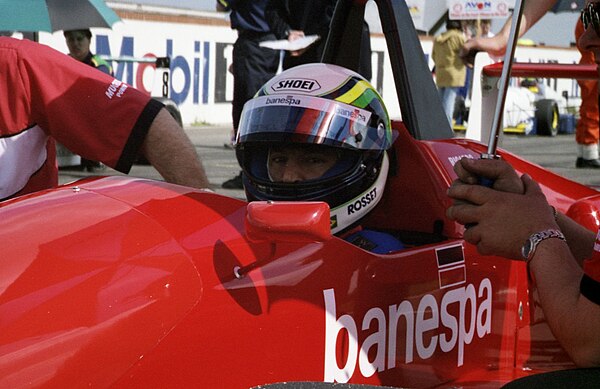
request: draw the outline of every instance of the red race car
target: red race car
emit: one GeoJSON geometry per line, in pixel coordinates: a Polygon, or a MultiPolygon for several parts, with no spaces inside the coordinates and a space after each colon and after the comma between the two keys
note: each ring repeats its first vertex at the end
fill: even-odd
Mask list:
{"type": "MultiPolygon", "coordinates": [[[[520,377],[575,367],[550,331],[527,276],[524,262],[479,255],[474,247],[463,240],[464,227],[446,218],[445,212],[451,201],[445,194],[455,175],[451,166],[463,156],[477,158],[487,149],[479,142],[454,138],[443,112],[405,1],[378,0],[403,118],[393,124],[399,135],[384,197],[362,224],[396,234],[408,248],[386,255],[370,253],[330,234],[329,208],[325,203],[247,202],[212,193],[150,180],[119,177],[94,178],[1,203],[0,320],[0,387],[247,388],[278,383],[282,387],[326,387],[335,382],[393,387],[499,387],[520,377]]],[[[599,192],[561,177],[500,149],[501,157],[539,181],[553,206],[591,229],[598,228],[599,192]]],[[[363,1],[339,1],[324,61],[354,68],[357,62],[354,45],[364,11],[363,1]]]]}

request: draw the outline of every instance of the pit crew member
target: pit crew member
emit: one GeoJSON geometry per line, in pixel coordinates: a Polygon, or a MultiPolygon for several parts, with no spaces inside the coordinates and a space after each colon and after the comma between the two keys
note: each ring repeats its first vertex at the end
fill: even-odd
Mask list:
{"type": "Polygon", "coordinates": [[[373,209],[382,197],[389,169],[387,150],[392,144],[392,128],[386,108],[379,94],[362,76],[339,66],[319,63],[312,63],[291,68],[274,77],[263,86],[254,98],[245,104],[240,123],[236,145],[236,154],[243,171],[243,183],[248,200],[311,201],[324,201],[330,205],[332,232],[363,248],[376,253],[386,253],[402,249],[403,245],[395,237],[380,231],[364,230],[359,227],[360,220],[373,209]]]}
{"type": "Polygon", "coordinates": [[[552,332],[576,364],[581,367],[600,366],[600,342],[597,337],[600,326],[600,232],[596,235],[566,216],[556,212],[548,203],[539,186],[526,174],[519,177],[509,164],[501,160],[478,160],[463,158],[454,166],[458,177],[447,193],[456,202],[446,210],[448,217],[468,226],[464,234],[464,239],[475,246],[482,255],[497,255],[526,261],[532,279],[537,287],[541,305],[552,332]],[[482,176],[495,180],[492,189],[477,184],[477,178],[482,176]]]}
{"type": "Polygon", "coordinates": [[[208,188],[208,180],[193,146],[185,134],[162,105],[128,85],[46,46],[31,41],[0,37],[0,100],[4,102],[0,112],[0,200],[56,186],[58,178],[54,138],[74,152],[89,159],[100,161],[127,174],[140,151],[165,179],[170,182],[200,188],[208,188]]]}
{"type": "Polygon", "coordinates": [[[84,29],[80,30],[68,30],[63,32],[70,56],[109,75],[113,76],[113,70],[111,66],[108,62],[97,55],[93,54],[90,49],[92,34],[90,29],[84,29]]]}

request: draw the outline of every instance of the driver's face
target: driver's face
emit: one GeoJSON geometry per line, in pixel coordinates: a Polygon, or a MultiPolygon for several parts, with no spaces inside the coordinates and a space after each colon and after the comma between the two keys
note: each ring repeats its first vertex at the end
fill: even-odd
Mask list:
{"type": "Polygon", "coordinates": [[[289,183],[315,179],[319,178],[335,165],[338,158],[338,154],[335,150],[313,145],[293,145],[289,146],[274,147],[270,149],[268,157],[268,170],[270,178],[274,182],[282,182],[289,183]]]}

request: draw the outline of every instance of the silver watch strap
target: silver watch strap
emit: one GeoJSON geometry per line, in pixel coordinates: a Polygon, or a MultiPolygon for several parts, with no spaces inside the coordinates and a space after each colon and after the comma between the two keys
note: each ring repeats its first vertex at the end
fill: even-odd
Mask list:
{"type": "Polygon", "coordinates": [[[556,229],[548,229],[532,234],[525,243],[522,249],[522,254],[527,263],[531,260],[534,254],[539,243],[547,239],[556,238],[565,241],[567,240],[561,231],[556,229]]]}

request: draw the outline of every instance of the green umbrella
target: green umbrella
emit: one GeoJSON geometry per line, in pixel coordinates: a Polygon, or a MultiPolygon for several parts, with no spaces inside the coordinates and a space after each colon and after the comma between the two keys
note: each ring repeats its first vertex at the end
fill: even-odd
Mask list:
{"type": "Polygon", "coordinates": [[[53,32],[59,30],[68,30],[83,29],[93,27],[111,27],[115,22],[120,20],[114,11],[105,4],[103,0],[0,0],[0,31],[42,31],[53,32]]]}

